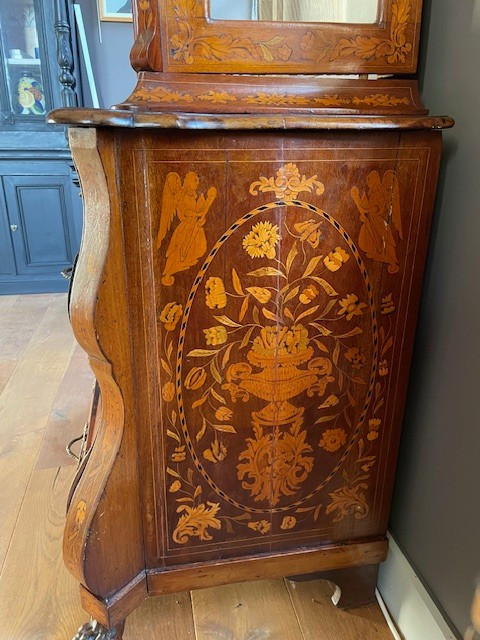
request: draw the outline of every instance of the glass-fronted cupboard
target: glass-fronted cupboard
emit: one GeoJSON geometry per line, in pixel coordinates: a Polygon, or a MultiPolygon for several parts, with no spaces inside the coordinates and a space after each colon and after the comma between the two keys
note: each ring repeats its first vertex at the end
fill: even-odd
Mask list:
{"type": "MultiPolygon", "coordinates": [[[[64,129],[46,124],[45,116],[53,108],[62,106],[61,70],[57,56],[57,49],[63,52],[70,48],[73,74],[79,68],[75,56],[76,46],[72,15],[72,0],[0,0],[0,293],[44,292],[65,290],[68,284],[61,276],[61,271],[73,264],[78,247],[81,231],[81,206],[78,187],[64,129]]],[[[81,93],[76,93],[77,102],[81,105],[81,93]]],[[[77,92],[80,83],[77,76],[77,92]]]]}
{"type": "Polygon", "coordinates": [[[20,123],[24,120],[44,119],[45,115],[51,106],[50,88],[45,80],[49,75],[46,63],[47,55],[42,11],[39,2],[30,0],[3,0],[0,4],[0,23],[2,70],[1,110],[4,124],[20,123]]]}

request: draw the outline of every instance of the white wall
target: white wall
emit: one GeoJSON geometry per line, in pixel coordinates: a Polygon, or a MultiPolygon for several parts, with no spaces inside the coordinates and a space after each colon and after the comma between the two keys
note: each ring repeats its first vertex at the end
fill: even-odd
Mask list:
{"type": "MultiPolygon", "coordinates": [[[[130,50],[133,44],[133,23],[109,22],[100,22],[100,32],[97,14],[97,0],[75,0],[81,6],[90,53],[101,107],[109,107],[126,99],[135,85],[136,75],[130,65],[129,58],[130,50]]],[[[84,85],[87,76],[83,74],[84,85]]],[[[88,89],[84,94],[88,95],[88,89]]]]}

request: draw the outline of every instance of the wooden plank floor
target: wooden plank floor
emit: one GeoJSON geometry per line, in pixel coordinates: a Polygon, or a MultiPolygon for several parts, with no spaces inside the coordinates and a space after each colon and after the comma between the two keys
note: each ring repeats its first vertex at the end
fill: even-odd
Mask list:
{"type": "MultiPolygon", "coordinates": [[[[65,444],[81,433],[87,414],[93,379],[82,351],[75,345],[66,314],[66,295],[0,296],[0,640],[69,640],[87,617],[79,605],[78,585],[62,565],[61,547],[66,497],[75,467],[64,451],[65,444]]],[[[333,586],[320,580],[292,585],[289,581],[263,581],[149,599],[128,618],[124,639],[132,640],[391,640],[392,636],[378,606],[346,613],[337,610],[330,602],[333,586]]]]}

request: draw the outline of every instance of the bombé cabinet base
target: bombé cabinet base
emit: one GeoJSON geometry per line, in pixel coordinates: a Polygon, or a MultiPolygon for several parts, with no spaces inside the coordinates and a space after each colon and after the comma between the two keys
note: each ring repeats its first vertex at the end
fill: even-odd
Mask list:
{"type": "MultiPolygon", "coordinates": [[[[278,139],[269,131],[157,131],[155,119],[150,128],[76,127],[70,131],[70,142],[84,191],[85,230],[70,302],[70,317],[77,340],[87,353],[101,392],[101,407],[70,496],[64,539],[64,562],[81,585],[82,606],[94,620],[80,629],[76,640],[122,638],[124,620],[148,597],[246,581],[311,575],[329,580],[338,586],[335,599],[340,608],[364,607],[373,601],[378,566],[387,555],[386,535],[409,367],[441,147],[437,121],[411,123],[399,117],[397,125],[377,118],[368,131],[329,131],[329,122],[316,121],[316,134],[293,128],[278,139]],[[244,438],[258,448],[269,436],[259,426],[251,438],[249,421],[271,424],[272,418],[256,385],[258,378],[250,364],[221,362],[221,372],[203,371],[192,359],[213,353],[196,347],[213,341],[224,349],[231,332],[258,326],[260,339],[281,320],[272,310],[272,275],[292,284],[311,278],[319,287],[294,288],[290,296],[301,296],[294,309],[304,335],[299,354],[282,347],[288,375],[298,386],[305,376],[322,404],[317,410],[303,386],[281,387],[289,399],[302,407],[281,406],[302,451],[296,455],[307,469],[318,468],[304,488],[296,470],[284,496],[281,485],[267,506],[261,490],[243,479],[244,438]],[[168,211],[170,182],[178,176],[185,199],[195,178],[195,190],[187,204],[207,218],[202,224],[200,272],[163,267],[169,249],[163,251],[162,221],[168,211]],[[214,461],[195,413],[208,377],[220,407],[212,406],[224,446],[214,461]],[[274,234],[258,258],[248,252],[248,243],[260,228],[274,234]],[[337,404],[346,417],[331,443],[327,425],[337,404]],[[235,403],[241,383],[248,391],[251,405],[235,403]],[[244,321],[247,306],[237,309],[239,297],[251,303],[252,320],[244,321]],[[368,220],[379,210],[385,218],[373,228],[368,220]],[[238,429],[222,423],[227,415],[238,420],[238,429]],[[295,230],[281,241],[280,229],[295,230]],[[327,327],[309,317],[319,313],[327,327]],[[380,236],[379,249],[369,238],[380,236]],[[311,369],[300,368],[308,356],[311,369]],[[240,462],[231,473],[229,460],[240,462]],[[227,269],[235,252],[235,269],[227,269]]],[[[246,356],[235,353],[236,360],[255,359],[258,339],[246,356]]],[[[275,369],[266,340],[264,369],[275,369]]],[[[189,233],[181,220],[168,233],[189,233]]],[[[251,328],[244,343],[253,340],[251,328]]]]}
{"type": "Polygon", "coordinates": [[[121,639],[126,618],[146,597],[256,580],[308,576],[328,579],[338,587],[332,600],[343,609],[372,603],[378,567],[388,553],[386,537],[441,151],[441,131],[454,125],[449,117],[431,117],[421,102],[416,79],[422,0],[378,0],[377,20],[373,23],[212,20],[207,0],[137,0],[133,2],[135,41],[130,58],[139,80],[131,96],[112,110],[64,109],[50,113],[49,122],[70,126],[70,142],[85,201],[84,233],[70,300],[71,325],[98,381],[101,401],[69,499],[64,538],[64,561],[80,586],[83,607],[94,620],[79,631],[77,640],[121,639]]]}
{"type": "Polygon", "coordinates": [[[238,582],[288,577],[293,583],[317,579],[328,580],[337,587],[332,597],[333,603],[342,610],[354,609],[368,606],[374,603],[379,564],[386,558],[388,544],[386,539],[376,541],[330,546],[301,552],[282,554],[265,557],[253,557],[235,561],[224,561],[201,567],[192,565],[170,570],[153,570],[141,573],[123,588],[105,599],[99,599],[81,585],[80,589],[83,608],[91,614],[93,621],[82,626],[73,640],[106,640],[111,638],[120,639],[123,633],[125,619],[132,612],[148,597],[238,582]],[[293,576],[294,571],[305,572],[293,576]]]}

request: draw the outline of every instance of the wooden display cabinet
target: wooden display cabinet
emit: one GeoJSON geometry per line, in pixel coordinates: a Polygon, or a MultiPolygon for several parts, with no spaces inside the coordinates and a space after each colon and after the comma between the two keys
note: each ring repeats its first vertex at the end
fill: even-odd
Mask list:
{"type": "Polygon", "coordinates": [[[70,125],[70,141],[85,196],[85,229],[69,307],[76,338],[88,354],[101,390],[101,400],[69,501],[64,543],[66,565],[80,583],[82,603],[96,621],[83,626],[76,638],[121,638],[125,617],[148,596],[260,578],[324,576],[341,587],[340,607],[367,605],[373,601],[379,563],[387,556],[386,536],[409,369],[441,149],[441,129],[453,126],[449,117],[431,117],[421,103],[416,80],[401,76],[416,72],[421,0],[379,0],[375,23],[299,22],[261,21],[211,20],[208,0],[137,0],[134,9],[136,38],[131,57],[139,79],[132,96],[112,110],[63,109],[51,113],[50,121],[70,125]]]}

